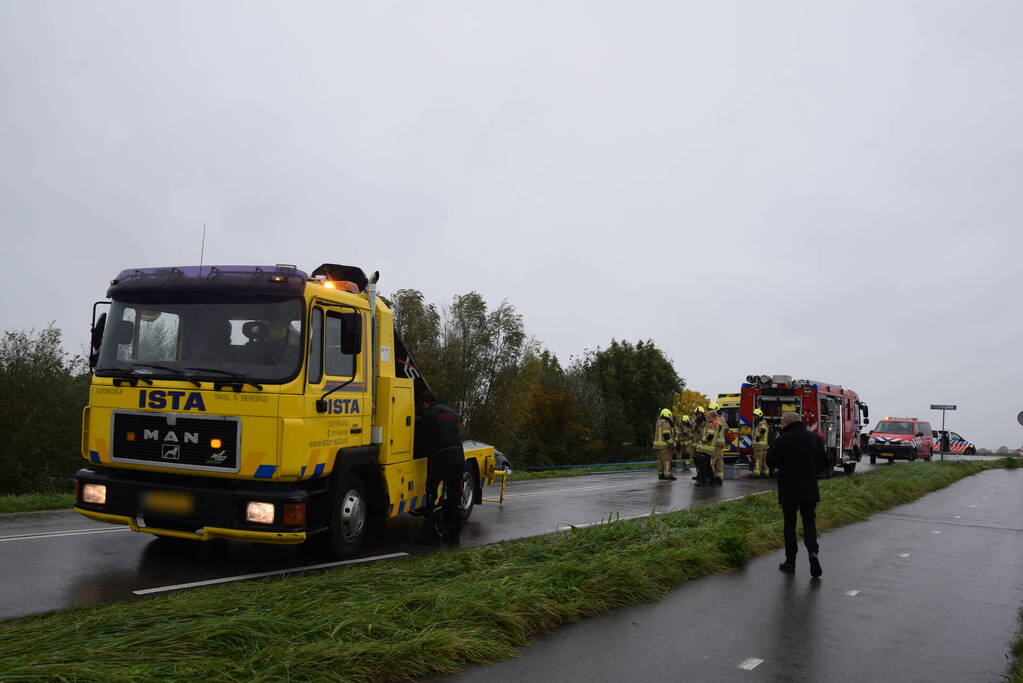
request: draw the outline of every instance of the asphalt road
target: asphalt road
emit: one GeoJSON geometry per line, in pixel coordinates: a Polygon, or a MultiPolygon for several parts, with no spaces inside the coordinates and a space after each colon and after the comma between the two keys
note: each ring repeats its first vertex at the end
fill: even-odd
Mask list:
{"type": "MultiPolygon", "coordinates": [[[[121,527],[96,523],[68,510],[0,515],[0,619],[110,601],[138,598],[133,591],[152,589],[263,572],[286,570],[324,562],[327,558],[313,556],[304,549],[218,541],[204,543],[161,539],[121,527]]],[[[659,482],[654,471],[510,482],[504,506],[489,502],[477,507],[462,532],[463,547],[553,532],[571,525],[593,524],[612,516],[630,517],[710,503],[773,489],[774,481],[754,479],[727,480],[722,487],[694,488],[686,477],[674,482],[659,482]]],[[[361,558],[392,554],[434,552],[415,543],[420,520],[408,516],[389,524],[385,537],[364,548],[361,558]]],[[[495,486],[485,490],[485,496],[496,496],[495,486]]],[[[859,468],[871,469],[864,461],[859,468]]]]}
{"type": "Polygon", "coordinates": [[[801,548],[796,576],[778,572],[782,551],[758,558],[735,573],[716,575],[683,584],[657,604],[626,608],[567,626],[535,640],[519,657],[491,665],[472,668],[448,680],[489,682],[557,679],[561,681],[944,681],[1000,681],[1019,625],[1018,614],[1023,598],[1023,471],[993,470],[960,481],[921,500],[825,534],[820,539],[824,577],[819,582],[809,577],[805,551],[801,548]]]}

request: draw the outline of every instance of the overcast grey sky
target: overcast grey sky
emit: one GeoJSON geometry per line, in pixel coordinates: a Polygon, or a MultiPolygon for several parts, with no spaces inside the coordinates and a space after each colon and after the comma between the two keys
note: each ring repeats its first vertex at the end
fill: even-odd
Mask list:
{"type": "Polygon", "coordinates": [[[930,417],[929,403],[958,403],[949,426],[984,447],[1023,444],[1020,293],[1023,199],[1023,3],[970,0],[901,2],[321,2],[70,2],[4,0],[0,4],[0,211],[6,292],[0,304],[0,329],[61,326],[72,351],[85,347],[91,306],[122,267],[197,264],[204,222],[207,263],[293,263],[309,271],[325,260],[381,270],[383,292],[414,286],[437,304],[474,289],[494,304],[506,298],[523,313],[529,332],[563,359],[617,339],[653,338],[692,387],[709,394],[734,390],[748,373],[786,374],[835,382],[857,390],[878,418],[888,414],[930,417]]]}

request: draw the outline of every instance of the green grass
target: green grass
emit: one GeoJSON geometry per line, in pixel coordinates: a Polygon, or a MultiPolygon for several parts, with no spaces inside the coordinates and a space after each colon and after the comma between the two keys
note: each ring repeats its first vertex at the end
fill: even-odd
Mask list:
{"type": "Polygon", "coordinates": [[[57,509],[70,509],[74,503],[74,495],[67,492],[51,492],[49,493],[37,493],[16,495],[0,496],[0,513],[22,512],[57,509]]]}
{"type": "MultiPolygon", "coordinates": [[[[1019,632],[1017,639],[1012,648],[1012,653],[1013,659],[1009,670],[1006,676],[1007,679],[1013,683],[1023,683],[1023,628],[1019,632]]],[[[1019,619],[1021,627],[1023,627],[1023,609],[1021,610],[1019,619]]]]}
{"type": "MultiPolygon", "coordinates": [[[[613,607],[655,601],[680,582],[738,566],[781,545],[781,516],[774,496],[763,495],[631,521],[624,521],[487,546],[300,576],[218,586],[130,602],[122,602],[0,622],[0,680],[22,680],[325,680],[381,681],[436,675],[507,657],[533,635],[613,607]]],[[[1003,461],[938,463],[889,468],[823,482],[817,522],[822,533],[917,498],[972,474],[1003,465],[1003,461]]]]}

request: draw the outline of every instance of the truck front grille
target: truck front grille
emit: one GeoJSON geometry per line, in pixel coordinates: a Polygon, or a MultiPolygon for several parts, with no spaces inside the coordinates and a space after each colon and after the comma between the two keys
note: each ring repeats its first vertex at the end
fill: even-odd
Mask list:
{"type": "Polygon", "coordinates": [[[240,443],[240,421],[232,417],[182,415],[178,414],[134,411],[114,411],[111,438],[111,454],[114,461],[139,463],[164,467],[234,472],[238,471],[238,450],[240,443]]]}

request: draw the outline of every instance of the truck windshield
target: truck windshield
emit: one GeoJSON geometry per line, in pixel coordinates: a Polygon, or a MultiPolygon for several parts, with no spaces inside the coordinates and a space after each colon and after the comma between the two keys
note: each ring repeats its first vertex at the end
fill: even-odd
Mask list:
{"type": "Polygon", "coordinates": [[[880,433],[907,435],[913,434],[912,423],[899,421],[880,421],[874,431],[880,433]]]}
{"type": "Polygon", "coordinates": [[[197,297],[150,296],[126,300],[114,299],[108,314],[96,370],[98,376],[113,376],[124,372],[155,377],[186,377],[190,379],[224,380],[240,379],[271,383],[288,381],[297,375],[300,365],[302,341],[303,300],[294,298],[271,298],[234,300],[220,296],[215,301],[197,297]]]}

